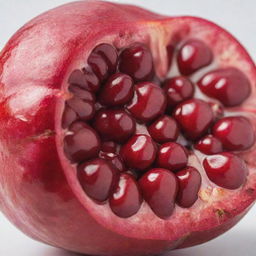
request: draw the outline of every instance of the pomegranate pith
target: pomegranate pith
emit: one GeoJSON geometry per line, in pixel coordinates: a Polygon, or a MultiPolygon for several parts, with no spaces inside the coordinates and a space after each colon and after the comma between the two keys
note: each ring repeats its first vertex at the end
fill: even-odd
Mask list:
{"type": "Polygon", "coordinates": [[[164,17],[136,7],[91,0],[67,4],[44,14],[24,26],[10,41],[0,54],[1,113],[0,118],[0,207],[4,214],[22,230],[35,239],[79,253],[93,255],[159,255],[165,251],[199,244],[216,237],[233,226],[248,210],[256,198],[255,147],[255,92],[256,70],[255,65],[241,45],[224,30],[210,22],[195,17],[164,17]],[[98,17],[105,21],[98,23],[98,17]]]}

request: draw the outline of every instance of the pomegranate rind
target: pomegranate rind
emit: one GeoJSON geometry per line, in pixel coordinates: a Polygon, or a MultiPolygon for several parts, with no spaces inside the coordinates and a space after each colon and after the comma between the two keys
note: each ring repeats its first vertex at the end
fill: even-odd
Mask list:
{"type": "Polygon", "coordinates": [[[240,189],[231,191],[217,187],[207,180],[200,163],[200,157],[192,156],[190,160],[201,173],[204,182],[199,193],[199,199],[191,208],[184,210],[177,206],[173,215],[167,220],[158,219],[145,202],[137,214],[127,219],[119,218],[111,212],[108,204],[96,204],[83,192],[76,178],[75,167],[70,165],[63,152],[63,131],[61,127],[61,118],[65,100],[69,98],[67,91],[67,82],[70,72],[83,64],[91,49],[100,42],[112,43],[117,47],[122,47],[137,41],[145,43],[151,48],[158,77],[164,77],[167,72],[167,54],[165,48],[173,37],[188,38],[192,36],[204,41],[211,47],[215,56],[215,63],[218,67],[235,66],[246,74],[252,85],[252,94],[241,107],[228,110],[243,112],[256,128],[256,102],[255,95],[256,67],[245,49],[227,32],[211,22],[196,17],[178,17],[172,18],[161,16],[133,6],[115,4],[97,1],[80,1],[61,6],[39,16],[28,23],[13,36],[2,51],[0,57],[0,113],[0,208],[10,221],[30,237],[55,246],[82,253],[104,255],[142,255],[155,254],[168,250],[195,245],[209,240],[228,230],[240,220],[252,205],[256,197],[256,184],[255,147],[242,154],[249,166],[249,173],[246,184],[240,189]],[[103,25],[97,22],[98,17],[105,21],[103,25]]]}

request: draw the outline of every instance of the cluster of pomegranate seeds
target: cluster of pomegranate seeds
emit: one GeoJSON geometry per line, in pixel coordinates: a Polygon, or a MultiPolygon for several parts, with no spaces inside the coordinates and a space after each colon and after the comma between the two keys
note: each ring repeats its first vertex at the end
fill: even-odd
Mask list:
{"type": "MultiPolygon", "coordinates": [[[[144,200],[159,218],[168,218],[173,214],[176,204],[184,208],[189,208],[197,201],[202,179],[200,171],[204,170],[212,184],[228,189],[238,189],[245,183],[248,171],[245,161],[235,153],[249,149],[255,144],[255,134],[251,123],[246,117],[238,115],[227,116],[224,107],[239,106],[250,94],[251,86],[246,76],[239,70],[233,67],[220,68],[206,73],[197,83],[198,89],[207,96],[203,99],[196,91],[190,76],[213,62],[214,55],[209,47],[202,41],[195,39],[189,39],[176,49],[171,44],[167,47],[168,56],[175,56],[180,74],[161,81],[155,74],[153,59],[150,49],[144,44],[136,42],[120,50],[109,44],[100,44],[93,49],[83,67],[72,72],[68,80],[71,98],[66,101],[61,124],[66,133],[64,140],[64,151],[72,164],[77,164],[77,176],[82,188],[89,197],[99,202],[108,202],[111,209],[118,217],[127,218],[137,213],[144,200]],[[189,165],[189,156],[194,153],[202,159],[202,170],[189,165]],[[185,140],[185,144],[179,143],[181,137],[185,140]],[[187,149],[184,145],[191,145],[187,149]]],[[[173,61],[169,58],[170,66],[173,61]]]]}

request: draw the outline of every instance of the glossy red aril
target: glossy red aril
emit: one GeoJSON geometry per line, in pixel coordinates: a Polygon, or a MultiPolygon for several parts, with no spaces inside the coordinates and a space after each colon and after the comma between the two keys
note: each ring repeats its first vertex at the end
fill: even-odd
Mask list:
{"type": "Polygon", "coordinates": [[[124,173],[120,175],[120,178],[118,183],[114,190],[114,191],[109,200],[109,203],[112,210],[116,215],[122,218],[127,218],[137,213],[140,208],[143,199],[139,188],[137,182],[132,175],[125,173],[124,173]]]}
{"type": "Polygon", "coordinates": [[[173,118],[166,115],[164,116],[163,116],[158,119],[148,127],[148,131],[151,136],[156,142],[160,143],[164,143],[170,141],[174,141],[178,138],[179,132],[178,128],[177,123],[173,118]]]}
{"type": "Polygon", "coordinates": [[[108,109],[110,110],[101,110],[96,114],[94,122],[94,126],[95,128],[104,139],[108,140],[112,140],[116,142],[123,142],[129,138],[131,136],[132,136],[135,131],[135,123],[132,117],[123,110],[114,110],[108,109]]]}
{"type": "Polygon", "coordinates": [[[125,167],[123,162],[119,155],[115,154],[116,153],[104,152],[100,152],[99,157],[111,163],[119,172],[123,172],[125,171],[125,167]]]}
{"type": "Polygon", "coordinates": [[[104,60],[108,67],[108,72],[111,74],[115,72],[117,67],[118,57],[118,53],[115,47],[109,44],[103,43],[98,45],[93,49],[93,50],[91,54],[88,59],[88,63],[89,63],[90,57],[95,55],[99,56],[104,60]]]}
{"type": "Polygon", "coordinates": [[[177,197],[177,202],[180,206],[184,208],[188,208],[190,207],[197,201],[198,197],[198,193],[200,189],[202,180],[201,176],[197,169],[193,167],[189,166],[175,174],[177,175],[179,189],[177,197]]]}
{"type": "Polygon", "coordinates": [[[105,201],[109,197],[118,178],[116,169],[109,164],[108,162],[101,159],[95,159],[88,162],[86,162],[78,166],[77,171],[77,175],[80,183],[83,189],[87,195],[96,200],[101,201],[105,201]]]}
{"type": "Polygon", "coordinates": [[[219,186],[224,188],[234,190],[232,189],[237,189],[245,183],[246,177],[248,174],[248,169],[244,161],[240,158],[232,153],[225,152],[220,154],[209,156],[204,159],[203,164],[205,170],[210,180],[219,186]]]}
{"type": "Polygon", "coordinates": [[[223,147],[221,141],[217,138],[211,135],[208,135],[202,138],[196,143],[194,147],[198,150],[207,155],[217,154],[218,153],[223,152],[223,147]]]}
{"type": "Polygon", "coordinates": [[[212,62],[213,58],[213,55],[211,49],[203,42],[199,40],[195,39],[191,39],[187,41],[181,46],[181,47],[178,53],[177,59],[179,70],[183,75],[190,75],[197,71],[198,70],[208,65],[212,62]]]}
{"type": "Polygon", "coordinates": [[[120,71],[129,75],[133,78],[135,82],[142,81],[148,81],[152,79],[154,74],[153,59],[151,53],[151,52],[145,44],[138,43],[134,43],[122,51],[119,58],[119,69],[120,71]]]}
{"type": "Polygon", "coordinates": [[[250,148],[255,142],[255,132],[253,127],[249,120],[247,118],[240,116],[229,116],[231,117],[226,117],[221,119],[216,123],[215,124],[212,130],[214,136],[220,140],[222,142],[223,146],[226,150],[230,150],[234,151],[239,150],[245,150],[250,148]]]}
{"type": "Polygon", "coordinates": [[[65,137],[64,142],[64,150],[68,158],[73,162],[79,162],[92,158],[96,157],[99,152],[100,148],[100,140],[96,132],[90,127],[86,124],[81,122],[77,122],[73,124],[72,125],[69,130],[70,130],[69,134],[65,137]]]}
{"type": "Polygon", "coordinates": [[[80,87],[90,91],[95,92],[99,89],[99,79],[91,69],[92,68],[88,67],[81,70],[77,69],[72,72],[68,80],[69,84],[74,85],[76,85],[80,87]]]}
{"type": "Polygon", "coordinates": [[[132,101],[127,107],[127,108],[132,115],[138,120],[144,122],[152,121],[153,120],[160,115],[164,113],[166,106],[166,97],[162,89],[158,86],[152,83],[148,82],[143,82],[145,83],[140,83],[135,86],[135,93],[134,97],[132,101]]]}
{"type": "Polygon", "coordinates": [[[178,76],[166,80],[163,84],[163,88],[167,96],[167,102],[169,107],[171,107],[175,106],[179,103],[192,97],[194,93],[194,86],[191,81],[187,78],[182,76],[178,76]]]}
{"type": "Polygon", "coordinates": [[[123,105],[127,103],[132,99],[133,95],[133,82],[130,76],[121,73],[117,73],[113,75],[112,75],[106,83],[101,90],[99,98],[100,103],[104,105],[111,106],[116,106],[123,105]]]}
{"type": "Polygon", "coordinates": [[[149,167],[150,167],[153,162],[154,162],[156,155],[156,146],[154,142],[148,135],[138,134],[139,135],[134,135],[127,143],[122,146],[121,151],[120,153],[125,163],[128,167],[133,168],[140,170],[144,170],[149,167]]]}
{"type": "Polygon", "coordinates": [[[66,104],[65,105],[64,110],[62,118],[62,126],[63,128],[67,128],[77,119],[77,115],[75,111],[66,104]]]}
{"type": "Polygon", "coordinates": [[[157,159],[158,166],[162,168],[168,169],[171,171],[176,171],[185,167],[186,167],[188,161],[188,157],[186,149],[181,145],[177,143],[171,142],[162,145],[159,149],[157,159]]]}
{"type": "Polygon", "coordinates": [[[101,151],[111,153],[115,153],[117,148],[117,144],[115,142],[111,141],[104,141],[103,143],[102,141],[101,147],[101,151]]]}
{"type": "Polygon", "coordinates": [[[178,185],[177,180],[174,174],[168,170],[160,168],[156,168],[149,171],[145,174],[142,177],[139,181],[139,184],[143,194],[144,198],[156,215],[162,218],[167,218],[171,216],[174,210],[175,206],[175,201],[178,189],[178,185]]]}
{"type": "Polygon", "coordinates": [[[213,121],[214,116],[211,108],[208,103],[202,100],[196,99],[190,99],[179,104],[174,111],[173,115],[176,120],[185,134],[186,137],[193,140],[197,139],[204,135],[210,127],[213,121]]]}
{"type": "Polygon", "coordinates": [[[245,74],[236,68],[230,67],[228,68],[224,68],[211,71],[205,75],[199,80],[198,85],[201,91],[208,96],[215,98],[225,105],[231,107],[239,105],[250,95],[251,89],[250,81],[248,79],[245,74]]]}

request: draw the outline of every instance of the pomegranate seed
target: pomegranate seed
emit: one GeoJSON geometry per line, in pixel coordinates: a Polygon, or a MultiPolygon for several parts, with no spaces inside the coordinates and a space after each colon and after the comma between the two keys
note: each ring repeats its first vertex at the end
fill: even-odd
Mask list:
{"type": "Polygon", "coordinates": [[[117,145],[112,141],[106,141],[102,143],[101,147],[101,151],[111,153],[115,153],[116,151],[117,145]]]}
{"type": "Polygon", "coordinates": [[[213,135],[217,138],[222,142],[223,146],[226,150],[245,150],[250,148],[255,142],[255,135],[253,127],[249,120],[247,118],[240,116],[230,116],[219,120],[214,126],[212,130],[213,131],[213,135]]]}
{"type": "Polygon", "coordinates": [[[155,122],[148,127],[148,130],[151,136],[156,142],[160,143],[164,143],[170,141],[175,141],[178,137],[179,133],[177,124],[175,120],[171,117],[165,115],[156,120],[155,122]]]}
{"type": "Polygon", "coordinates": [[[137,84],[135,87],[135,93],[134,97],[132,101],[127,107],[129,111],[134,117],[140,121],[145,122],[151,121],[160,115],[164,113],[166,106],[166,98],[161,88],[158,86],[152,83],[148,82],[144,82],[144,83],[137,84]]]}
{"type": "Polygon", "coordinates": [[[95,118],[94,125],[95,128],[103,138],[108,140],[112,140],[116,142],[123,142],[127,140],[135,131],[135,122],[131,116],[124,111],[122,110],[101,110],[96,114],[95,118]]]}
{"type": "Polygon", "coordinates": [[[220,102],[226,106],[237,106],[241,104],[250,94],[251,90],[251,86],[250,82],[243,72],[236,68],[230,67],[229,68],[225,68],[212,71],[208,73],[201,78],[198,83],[200,90],[208,96],[218,99],[220,102]]]}
{"type": "Polygon", "coordinates": [[[71,74],[68,80],[68,82],[72,85],[76,85],[89,91],[96,92],[99,88],[99,80],[98,78],[90,68],[91,67],[86,67],[88,68],[83,69],[83,73],[81,70],[74,70],[71,74]]]}
{"type": "Polygon", "coordinates": [[[71,134],[67,135],[64,140],[64,150],[68,158],[73,162],[79,162],[96,157],[98,155],[100,148],[100,141],[98,136],[94,130],[90,127],[84,123],[80,122],[75,122],[77,123],[73,123],[70,129],[71,134]]]}
{"type": "Polygon", "coordinates": [[[104,152],[100,152],[99,157],[111,163],[119,172],[123,172],[125,171],[125,167],[121,159],[117,154],[104,152]]]}
{"type": "Polygon", "coordinates": [[[95,159],[88,162],[82,164],[78,166],[77,171],[78,178],[83,189],[89,197],[102,202],[106,200],[109,196],[112,191],[115,184],[117,183],[118,177],[116,169],[111,166],[108,162],[101,159],[95,159]]]}
{"type": "Polygon", "coordinates": [[[122,146],[120,153],[125,163],[128,167],[134,168],[140,170],[144,170],[149,167],[154,162],[156,155],[156,146],[152,139],[148,136],[147,135],[143,135],[137,134],[139,135],[134,135],[126,144],[122,146]]]}
{"type": "Polygon", "coordinates": [[[116,48],[109,44],[103,43],[101,44],[100,44],[93,49],[92,54],[98,55],[102,57],[106,63],[107,64],[109,73],[111,74],[115,72],[117,67],[118,55],[116,48]]]}
{"type": "Polygon", "coordinates": [[[103,57],[97,54],[91,53],[88,58],[87,62],[90,67],[99,79],[100,81],[104,81],[108,76],[110,72],[107,64],[103,57]]]}
{"type": "Polygon", "coordinates": [[[220,154],[209,156],[204,159],[203,164],[205,170],[207,174],[209,179],[217,185],[227,189],[237,189],[245,183],[248,172],[247,166],[243,160],[234,154],[225,152],[220,154]]]}
{"type": "Polygon", "coordinates": [[[123,105],[127,103],[132,99],[133,95],[133,82],[130,76],[120,73],[116,73],[110,77],[102,89],[99,98],[100,103],[104,105],[110,106],[114,106],[123,105]]]}
{"type": "Polygon", "coordinates": [[[197,142],[194,147],[198,150],[205,154],[209,155],[216,154],[224,151],[223,150],[223,149],[221,141],[215,137],[211,135],[208,135],[204,137],[197,142]]]}
{"type": "Polygon", "coordinates": [[[116,215],[123,218],[127,218],[137,213],[140,208],[141,204],[143,200],[138,186],[136,180],[130,175],[125,173],[120,175],[120,179],[119,182],[109,200],[109,203],[112,210],[116,215]]]}
{"type": "Polygon", "coordinates": [[[83,100],[77,97],[74,97],[67,101],[67,105],[76,112],[77,115],[80,120],[86,121],[92,119],[95,113],[95,106],[94,102],[90,101],[83,100]]]}
{"type": "Polygon", "coordinates": [[[95,102],[95,97],[93,93],[85,89],[83,89],[77,86],[73,85],[72,85],[70,86],[69,87],[69,91],[74,94],[74,96],[84,100],[87,101],[91,102],[95,102]]]}
{"type": "Polygon", "coordinates": [[[190,139],[194,140],[204,135],[210,127],[212,123],[214,118],[212,110],[210,106],[205,102],[201,100],[197,99],[190,99],[179,104],[174,111],[174,116],[181,128],[184,132],[186,137],[190,139]]]}
{"type": "Polygon", "coordinates": [[[145,200],[149,205],[156,215],[162,218],[167,218],[172,215],[175,207],[175,201],[178,189],[177,179],[173,173],[165,169],[157,168],[149,171],[145,174],[142,177],[139,181],[139,184],[143,194],[145,200]]]}
{"type": "Polygon", "coordinates": [[[77,119],[77,115],[74,110],[70,108],[66,103],[65,106],[62,118],[62,127],[64,128],[68,128],[70,124],[71,124],[77,119]]]}
{"type": "Polygon", "coordinates": [[[213,58],[213,55],[211,49],[203,42],[199,40],[195,39],[190,39],[184,43],[178,53],[177,59],[180,72],[184,75],[190,75],[194,73],[196,71],[208,65],[212,62],[213,58]]]}
{"type": "Polygon", "coordinates": [[[173,58],[175,50],[175,44],[172,43],[170,44],[166,47],[168,59],[168,66],[171,67],[173,60],[173,58]]]}
{"type": "Polygon", "coordinates": [[[154,72],[153,63],[153,59],[150,51],[146,45],[139,43],[135,43],[124,49],[121,53],[119,59],[119,69],[120,71],[129,75],[137,82],[140,81],[148,81],[152,79],[154,72]]]}
{"type": "Polygon", "coordinates": [[[188,157],[186,149],[181,145],[173,142],[169,142],[162,145],[159,149],[157,160],[159,167],[168,169],[171,171],[176,171],[185,167],[186,167],[188,161],[188,157]]]}
{"type": "Polygon", "coordinates": [[[166,80],[163,85],[163,88],[167,96],[167,102],[169,107],[171,107],[175,106],[179,103],[192,97],[194,93],[194,86],[190,80],[185,77],[179,76],[178,77],[174,77],[166,80]]]}
{"type": "Polygon", "coordinates": [[[198,193],[201,186],[201,176],[197,169],[193,168],[195,167],[188,167],[180,171],[176,174],[178,181],[179,186],[179,190],[177,198],[177,202],[180,206],[184,208],[188,208],[190,207],[197,201],[198,197],[198,193]]]}

